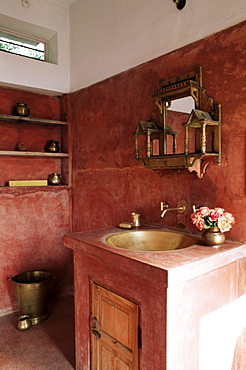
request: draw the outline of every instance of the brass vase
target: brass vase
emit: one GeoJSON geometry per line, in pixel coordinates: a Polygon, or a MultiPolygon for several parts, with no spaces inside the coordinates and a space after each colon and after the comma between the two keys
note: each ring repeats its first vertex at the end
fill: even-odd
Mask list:
{"type": "Polygon", "coordinates": [[[49,140],[46,146],[45,147],[45,151],[47,152],[51,152],[56,153],[60,151],[60,149],[59,142],[55,140],[49,140]]]}
{"type": "Polygon", "coordinates": [[[213,227],[208,229],[203,232],[202,239],[207,246],[214,247],[219,247],[225,241],[225,237],[224,233],[222,233],[218,227],[213,227]]]}
{"type": "Polygon", "coordinates": [[[30,110],[26,103],[17,103],[15,108],[14,112],[17,116],[28,117],[30,113],[30,110]]]}
{"type": "Polygon", "coordinates": [[[48,180],[49,185],[60,185],[62,181],[61,176],[61,175],[57,173],[53,173],[49,175],[48,180]]]}

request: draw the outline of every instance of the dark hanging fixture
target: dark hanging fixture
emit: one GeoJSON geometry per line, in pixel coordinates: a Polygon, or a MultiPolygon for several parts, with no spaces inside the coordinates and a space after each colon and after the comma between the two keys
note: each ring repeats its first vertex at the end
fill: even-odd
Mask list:
{"type": "Polygon", "coordinates": [[[186,0],[173,0],[173,1],[176,5],[177,9],[182,10],[184,8],[186,4],[186,0]]]}

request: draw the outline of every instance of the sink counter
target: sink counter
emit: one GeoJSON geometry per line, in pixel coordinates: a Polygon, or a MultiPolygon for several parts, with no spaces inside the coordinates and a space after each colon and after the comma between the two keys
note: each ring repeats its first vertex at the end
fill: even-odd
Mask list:
{"type": "MultiPolygon", "coordinates": [[[[128,300],[138,306],[139,312],[139,324],[142,333],[139,354],[140,367],[136,370],[172,370],[176,369],[189,370],[197,370],[204,361],[209,364],[201,369],[208,369],[220,352],[222,356],[217,358],[219,364],[223,360],[223,369],[230,369],[237,337],[232,342],[229,335],[226,343],[221,327],[225,328],[229,332],[236,327],[243,329],[243,319],[246,307],[246,281],[245,274],[246,268],[245,245],[235,242],[227,241],[221,246],[217,248],[208,247],[201,245],[201,239],[197,236],[197,244],[184,249],[160,252],[148,251],[134,251],[118,248],[108,245],[105,241],[108,236],[118,233],[122,233],[130,230],[115,227],[72,233],[64,236],[64,245],[74,251],[75,326],[76,330],[76,370],[87,370],[91,368],[91,361],[92,341],[89,322],[92,313],[93,299],[92,288],[95,284],[128,300]],[[214,312],[218,312],[223,325],[217,327],[213,319],[214,312]],[[207,337],[200,325],[207,320],[203,327],[212,327],[207,337]],[[211,344],[214,338],[221,335],[221,342],[213,343],[214,353],[211,349],[211,344]],[[231,311],[230,306],[235,303],[237,308],[231,311]],[[230,357],[225,359],[225,354],[230,357]],[[239,320],[240,326],[235,320],[239,320]]],[[[166,230],[161,228],[144,225],[138,230],[166,230]]]]}
{"type": "MultiPolygon", "coordinates": [[[[120,269],[130,271],[138,275],[145,276],[146,265],[152,266],[152,279],[155,279],[155,270],[159,270],[156,277],[159,281],[161,269],[166,282],[167,286],[170,287],[205,274],[209,272],[234,262],[244,257],[246,249],[245,245],[240,243],[226,240],[219,248],[208,247],[201,244],[201,238],[196,235],[189,234],[197,239],[197,244],[187,248],[169,251],[158,252],[152,251],[134,251],[117,248],[109,245],[105,241],[108,236],[118,233],[129,231],[128,229],[122,229],[118,227],[106,228],[68,234],[64,236],[64,245],[72,250],[77,251],[96,259],[102,259],[110,264],[118,265],[120,269]]],[[[141,227],[137,230],[158,230],[173,231],[171,230],[146,225],[141,227]]],[[[150,271],[146,271],[147,278],[150,271]]]]}

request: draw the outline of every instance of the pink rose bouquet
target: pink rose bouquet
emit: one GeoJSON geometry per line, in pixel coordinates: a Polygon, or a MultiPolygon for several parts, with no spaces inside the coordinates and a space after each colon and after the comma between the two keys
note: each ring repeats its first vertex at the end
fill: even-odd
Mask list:
{"type": "Polygon", "coordinates": [[[207,207],[201,207],[193,213],[192,212],[191,217],[192,223],[196,225],[196,226],[199,230],[208,229],[214,227],[218,227],[222,233],[230,230],[232,226],[235,222],[235,220],[232,214],[227,212],[225,212],[225,210],[221,208],[217,208],[211,209],[207,207]]]}

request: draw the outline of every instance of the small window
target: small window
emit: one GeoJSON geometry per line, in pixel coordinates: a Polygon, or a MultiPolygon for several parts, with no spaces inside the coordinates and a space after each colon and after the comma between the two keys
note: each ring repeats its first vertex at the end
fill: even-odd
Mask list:
{"type": "Polygon", "coordinates": [[[45,61],[47,60],[47,54],[46,41],[42,40],[32,37],[13,32],[2,28],[0,28],[0,50],[5,52],[12,53],[34,59],[45,61]]]}

